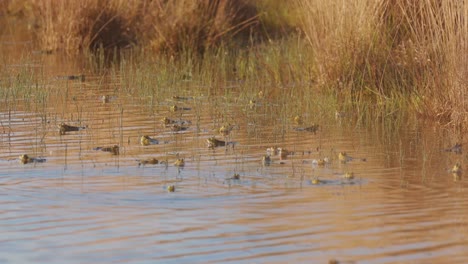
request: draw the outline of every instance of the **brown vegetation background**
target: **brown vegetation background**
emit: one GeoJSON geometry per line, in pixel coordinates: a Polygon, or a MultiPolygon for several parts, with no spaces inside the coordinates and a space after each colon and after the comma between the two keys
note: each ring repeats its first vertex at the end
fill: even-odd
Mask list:
{"type": "Polygon", "coordinates": [[[334,89],[339,99],[358,103],[371,101],[382,107],[390,105],[408,105],[422,117],[432,119],[459,127],[468,122],[466,105],[468,81],[468,2],[456,0],[369,0],[347,1],[296,0],[292,1],[268,0],[149,0],[145,1],[131,0],[84,0],[80,1],[52,0],[8,0],[1,3],[1,13],[27,21],[41,49],[49,51],[62,51],[73,53],[99,49],[144,48],[157,54],[174,56],[182,52],[201,54],[220,47],[242,50],[252,49],[257,45],[278,45],[273,39],[297,38],[309,44],[302,52],[311,54],[310,68],[314,69],[315,83],[320,87],[334,89]]]}

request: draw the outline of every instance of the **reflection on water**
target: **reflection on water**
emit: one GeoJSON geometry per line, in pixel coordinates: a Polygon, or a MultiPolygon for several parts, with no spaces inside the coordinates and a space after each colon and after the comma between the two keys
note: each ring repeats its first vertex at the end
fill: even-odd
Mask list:
{"type": "Polygon", "coordinates": [[[134,98],[120,89],[118,75],[102,86],[102,76],[88,76],[83,80],[54,79],[51,75],[46,77],[51,88],[44,105],[32,105],[25,101],[1,105],[0,166],[0,231],[0,261],[12,263],[34,262],[69,263],[113,262],[162,263],[282,263],[286,262],[323,263],[335,258],[343,263],[441,263],[466,261],[467,212],[466,181],[461,175],[454,176],[449,172],[455,161],[464,164],[467,155],[441,151],[455,143],[443,130],[426,128],[421,125],[404,126],[393,131],[377,120],[370,126],[359,125],[354,114],[336,118],[334,112],[324,113],[317,133],[299,129],[292,119],[287,121],[277,119],[281,104],[265,99],[252,106],[249,100],[232,100],[189,93],[173,94],[169,91],[157,101],[148,103],[147,98],[134,98]],[[270,147],[287,149],[288,156],[272,153],[271,164],[262,164],[262,158],[270,147]],[[21,164],[17,158],[23,153],[47,160],[43,163],[21,164]],[[166,116],[188,128],[179,132],[161,121],[166,116]],[[230,144],[208,148],[206,140],[213,136],[230,144]],[[59,127],[62,122],[85,129],[61,133],[59,127]],[[226,136],[218,133],[225,120],[230,120],[232,131],[226,136]],[[142,135],[157,139],[159,144],[140,145],[142,135]],[[119,155],[94,149],[119,145],[119,155]],[[354,159],[342,163],[338,158],[338,152],[345,152],[354,159]],[[159,164],[139,164],[141,160],[156,158],[159,164]],[[173,163],[179,158],[184,158],[185,166],[177,168],[173,163]],[[354,172],[354,179],[346,179],[346,172],[354,172]],[[169,185],[175,185],[175,192],[166,191],[169,185]],[[317,161],[326,158],[327,162],[322,164],[317,161]]]}

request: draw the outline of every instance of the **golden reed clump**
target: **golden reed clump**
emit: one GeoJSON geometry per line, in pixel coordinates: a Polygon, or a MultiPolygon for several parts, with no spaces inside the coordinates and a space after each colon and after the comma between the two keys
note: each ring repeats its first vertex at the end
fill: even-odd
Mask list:
{"type": "Polygon", "coordinates": [[[422,117],[453,124],[468,124],[468,105],[464,103],[466,97],[464,93],[467,83],[465,76],[468,71],[468,41],[466,37],[468,30],[467,15],[468,5],[467,1],[451,0],[444,1],[432,0],[359,0],[342,6],[339,1],[297,0],[293,2],[301,9],[301,27],[309,44],[316,55],[316,63],[318,71],[316,83],[324,87],[336,87],[339,104],[353,102],[358,106],[362,102],[371,101],[384,108],[394,105],[398,108],[408,103],[422,117]]]}

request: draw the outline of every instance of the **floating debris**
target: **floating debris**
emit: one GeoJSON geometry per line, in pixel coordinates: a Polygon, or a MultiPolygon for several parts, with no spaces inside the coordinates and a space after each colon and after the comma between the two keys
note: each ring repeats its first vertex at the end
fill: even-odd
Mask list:
{"type": "Polygon", "coordinates": [[[46,159],[42,158],[38,158],[30,157],[26,154],[22,154],[24,155],[20,155],[19,158],[20,163],[24,164],[33,163],[42,163],[46,161],[46,159]]]}
{"type": "Polygon", "coordinates": [[[114,155],[119,155],[119,146],[117,145],[115,145],[111,147],[97,147],[92,150],[98,150],[106,152],[109,152],[114,155]]]}
{"type": "Polygon", "coordinates": [[[461,154],[462,152],[462,144],[458,143],[456,143],[453,147],[446,149],[444,149],[444,151],[449,152],[453,152],[457,154],[461,154]]]}
{"type": "Polygon", "coordinates": [[[140,138],[140,144],[144,146],[152,145],[157,144],[159,144],[159,141],[156,139],[154,139],[148,136],[149,135],[145,135],[140,138]]]}
{"type": "Polygon", "coordinates": [[[75,131],[79,131],[84,129],[87,127],[74,126],[68,125],[62,122],[62,123],[58,125],[60,135],[64,135],[67,132],[75,131]]]}
{"type": "Polygon", "coordinates": [[[209,148],[213,148],[217,147],[226,146],[226,141],[219,140],[214,137],[211,137],[206,140],[206,141],[209,148]]]}

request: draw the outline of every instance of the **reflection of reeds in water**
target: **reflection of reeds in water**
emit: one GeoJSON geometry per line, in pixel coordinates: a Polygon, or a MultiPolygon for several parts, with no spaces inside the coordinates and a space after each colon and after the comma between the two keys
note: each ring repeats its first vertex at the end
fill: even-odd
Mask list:
{"type": "Polygon", "coordinates": [[[400,184],[400,187],[408,187],[406,186],[410,183],[405,179],[404,170],[404,161],[405,155],[404,151],[403,144],[402,140],[400,138],[399,145],[399,156],[398,160],[399,164],[400,184]]]}
{"type": "MultiPolygon", "coordinates": [[[[119,139],[120,145],[123,145],[124,133],[123,131],[124,127],[124,109],[123,105],[119,105],[119,139]]],[[[118,148],[117,151],[117,152],[119,152],[118,148]]],[[[114,154],[116,155],[115,152],[114,154]]]]}

